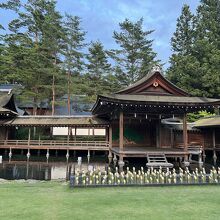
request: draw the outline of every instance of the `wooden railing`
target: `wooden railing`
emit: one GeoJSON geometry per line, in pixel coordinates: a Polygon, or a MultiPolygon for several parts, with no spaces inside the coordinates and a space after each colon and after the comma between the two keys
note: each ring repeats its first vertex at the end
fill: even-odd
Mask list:
{"type": "Polygon", "coordinates": [[[0,140],[0,146],[3,147],[9,146],[12,147],[27,146],[32,146],[36,148],[39,147],[49,147],[47,148],[54,147],[77,148],[87,148],[85,149],[92,148],[108,148],[109,146],[109,142],[107,141],[72,141],[48,140],[7,140],[0,140]]]}

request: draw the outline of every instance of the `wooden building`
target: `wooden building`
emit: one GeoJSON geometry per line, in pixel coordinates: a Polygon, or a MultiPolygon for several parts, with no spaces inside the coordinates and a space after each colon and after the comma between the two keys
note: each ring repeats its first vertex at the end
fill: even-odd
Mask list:
{"type": "MultiPolygon", "coordinates": [[[[2,122],[15,117],[18,115],[14,100],[14,96],[13,94],[9,92],[5,92],[1,91],[0,94],[0,119],[2,122]]],[[[10,135],[9,132],[13,132],[3,127],[0,130],[0,139],[3,140],[4,140],[10,135]]]]}
{"type": "Polygon", "coordinates": [[[119,165],[123,166],[124,162],[123,161],[124,157],[146,157],[147,154],[160,152],[165,154],[168,157],[184,157],[185,164],[188,164],[188,157],[190,152],[190,148],[201,147],[202,143],[195,142],[193,139],[189,140],[187,129],[187,113],[202,110],[212,110],[220,106],[220,100],[201,97],[194,97],[174,85],[164,77],[159,67],[156,67],[144,77],[132,85],[114,94],[105,96],[99,95],[95,104],[92,110],[93,115],[109,121],[110,126],[109,130],[110,136],[110,154],[113,154],[119,157],[119,165]],[[162,126],[161,121],[163,118],[180,117],[183,121],[183,126],[182,139],[178,138],[178,133],[176,133],[171,129],[167,129],[162,126]]]}
{"type": "Polygon", "coordinates": [[[0,132],[6,134],[0,138],[0,149],[9,149],[9,156],[12,156],[12,149],[27,149],[29,156],[32,149],[46,150],[49,158],[49,150],[66,150],[68,159],[70,150],[84,150],[88,151],[88,159],[90,155],[90,151],[104,151],[108,152],[109,161],[113,160],[118,162],[119,166],[123,167],[125,157],[146,157],[150,154],[163,154],[167,157],[176,158],[183,158],[186,165],[188,164],[189,156],[198,149],[199,153],[204,146],[203,136],[204,132],[187,130],[187,113],[194,112],[201,110],[212,110],[220,106],[220,100],[201,97],[194,97],[176,86],[166,79],[159,68],[155,67],[144,77],[132,85],[113,94],[107,95],[99,95],[95,104],[92,110],[92,116],[73,117],[74,116],[17,116],[16,107],[12,104],[13,100],[13,96],[8,97],[7,102],[5,98],[0,99],[0,109],[2,113],[0,116],[0,132]],[[31,129],[36,128],[41,128],[64,127],[68,127],[68,134],[65,140],[55,140],[51,139],[43,140],[39,137],[31,140],[31,129]],[[105,136],[103,140],[96,140],[93,134],[89,140],[77,140],[75,132],[81,127],[93,129],[101,128],[106,130],[105,136]],[[29,134],[26,140],[18,140],[9,135],[10,131],[22,127],[29,127],[29,134]],[[182,121],[182,129],[178,130],[166,126],[162,121],[169,118],[180,118],[182,121]]]}
{"type": "Polygon", "coordinates": [[[208,151],[212,151],[213,152],[213,156],[214,164],[216,164],[217,158],[217,152],[219,152],[220,150],[220,116],[219,115],[215,116],[203,118],[199,120],[195,123],[195,127],[201,130],[203,140],[204,152],[208,151]]]}

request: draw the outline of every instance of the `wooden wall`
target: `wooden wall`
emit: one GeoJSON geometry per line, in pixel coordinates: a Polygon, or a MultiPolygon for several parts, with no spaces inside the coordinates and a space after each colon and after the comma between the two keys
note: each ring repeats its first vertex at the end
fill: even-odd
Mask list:
{"type": "Polygon", "coordinates": [[[215,129],[215,139],[216,145],[220,145],[220,128],[211,128],[207,129],[203,129],[204,137],[204,144],[205,148],[213,148],[213,129],[215,129]]]}
{"type": "MultiPolygon", "coordinates": [[[[125,119],[124,122],[124,146],[142,146],[149,147],[156,146],[156,128],[155,121],[144,120],[134,119],[125,119]]],[[[113,146],[118,146],[119,144],[119,125],[117,120],[116,120],[112,123],[113,139],[113,146]]]]}
{"type": "MultiPolygon", "coordinates": [[[[204,146],[204,137],[203,132],[199,131],[190,130],[186,133],[188,133],[188,144],[196,144],[196,145],[198,144],[202,146],[204,146]]],[[[181,131],[174,131],[174,146],[178,146],[179,144],[183,144],[183,132],[181,131]]]]}
{"type": "Polygon", "coordinates": [[[0,127],[0,140],[5,140],[6,138],[6,128],[4,127],[0,127]]]}

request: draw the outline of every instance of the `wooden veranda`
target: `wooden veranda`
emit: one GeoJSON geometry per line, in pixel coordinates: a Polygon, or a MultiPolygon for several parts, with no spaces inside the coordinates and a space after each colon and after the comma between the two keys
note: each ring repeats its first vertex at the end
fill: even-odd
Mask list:
{"type": "Polygon", "coordinates": [[[159,68],[155,67],[143,78],[132,85],[114,94],[103,96],[99,95],[92,111],[95,116],[108,120],[110,125],[109,129],[110,143],[109,141],[110,152],[114,155],[114,159],[119,158],[118,164],[122,167],[124,166],[123,157],[145,157],[149,152],[157,154],[160,152],[169,157],[178,158],[184,157],[185,166],[189,164],[189,156],[197,152],[200,156],[204,146],[201,138],[199,141],[189,140],[187,129],[187,113],[194,112],[201,110],[212,110],[220,105],[220,100],[201,97],[194,97],[174,85],[165,78],[159,68]],[[180,136],[171,129],[166,129],[162,124],[160,120],[177,117],[182,119],[182,131],[180,136]],[[141,138],[136,138],[135,135],[139,137],[141,138]]]}
{"type": "Polygon", "coordinates": [[[194,97],[176,86],[166,79],[161,71],[159,67],[154,67],[147,75],[135,83],[120,91],[109,95],[98,95],[97,100],[92,110],[92,116],[84,116],[80,117],[68,116],[18,116],[12,95],[6,94],[0,96],[0,149],[9,149],[9,157],[11,157],[13,149],[28,149],[27,157],[30,156],[30,150],[46,150],[49,158],[49,150],[66,150],[66,156],[68,159],[70,150],[88,151],[88,158],[91,151],[103,151],[108,152],[109,161],[118,161],[118,165],[122,168],[124,164],[124,157],[147,157],[148,154],[156,154],[160,153],[167,157],[184,159],[184,164],[189,165],[190,155],[197,154],[201,157],[201,153],[205,157],[204,150],[214,146],[214,153],[219,150],[217,139],[216,128],[212,132],[212,138],[207,139],[208,144],[204,142],[206,133],[200,132],[192,134],[188,133],[187,114],[189,113],[204,110],[212,111],[220,106],[220,100],[201,97],[194,97]],[[59,127],[67,128],[68,131],[63,140],[56,140],[51,137],[46,139],[41,137],[30,137],[35,128],[45,128],[49,129],[59,127]],[[91,138],[89,139],[77,139],[77,130],[81,128],[88,128],[92,130],[91,137],[94,137],[94,130],[100,128],[105,129],[105,135],[100,139],[91,138]],[[181,130],[177,131],[171,127],[164,126],[163,121],[171,118],[177,118],[181,120],[181,130]],[[22,128],[28,128],[28,136],[24,139],[19,139],[15,137],[16,130],[22,128]]]}
{"type": "Polygon", "coordinates": [[[31,150],[47,150],[47,156],[49,159],[49,154],[51,150],[66,150],[66,157],[69,158],[69,151],[87,151],[90,158],[90,151],[109,151],[109,141],[108,130],[109,126],[107,121],[93,117],[59,116],[19,116],[13,119],[9,118],[0,121],[0,127],[4,128],[5,134],[5,138],[0,141],[0,149],[9,149],[9,158],[11,158],[14,150],[18,149],[22,150],[26,149],[28,152],[27,157],[30,157],[31,153],[31,150]],[[37,128],[46,128],[50,130],[52,128],[56,128],[58,127],[67,128],[68,132],[67,133],[62,140],[56,140],[51,137],[50,139],[42,140],[40,136],[37,140],[31,138],[31,133],[37,128]],[[12,138],[18,128],[28,128],[28,139],[18,139],[12,138]],[[81,128],[91,129],[93,134],[89,135],[89,140],[83,140],[87,138],[84,138],[78,139],[77,133],[77,129],[81,128]],[[94,129],[105,129],[105,135],[100,138],[95,138],[94,133],[94,129]],[[71,132],[74,128],[74,134],[71,132]]]}

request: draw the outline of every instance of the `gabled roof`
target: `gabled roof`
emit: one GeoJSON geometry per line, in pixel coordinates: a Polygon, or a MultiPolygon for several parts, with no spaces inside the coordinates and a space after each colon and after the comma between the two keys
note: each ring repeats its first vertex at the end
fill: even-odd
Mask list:
{"type": "Polygon", "coordinates": [[[79,116],[18,116],[18,117],[9,120],[3,119],[5,120],[0,120],[0,126],[35,126],[56,127],[66,127],[70,126],[83,127],[108,127],[108,122],[102,119],[90,116],[85,117],[79,116]]]}
{"type": "Polygon", "coordinates": [[[217,127],[220,127],[220,116],[218,115],[216,116],[206,117],[202,118],[195,122],[195,123],[194,127],[199,128],[217,127]]]}
{"type": "Polygon", "coordinates": [[[155,67],[143,78],[132,85],[124,89],[119,91],[114,94],[106,95],[98,95],[96,102],[92,109],[93,115],[97,115],[109,118],[115,114],[123,109],[124,112],[131,113],[137,112],[155,114],[181,114],[184,112],[194,112],[200,110],[211,110],[216,107],[220,106],[220,99],[214,99],[203,97],[194,97],[189,94],[176,86],[164,77],[159,67],[155,67]]]}
{"type": "Polygon", "coordinates": [[[10,93],[4,92],[0,92],[0,106],[2,107],[6,106],[12,97],[12,94],[10,93]]]}
{"type": "Polygon", "coordinates": [[[9,114],[9,113],[13,114],[17,114],[17,111],[14,100],[14,95],[12,93],[4,92],[0,92],[0,113],[5,114],[9,114]]]}
{"type": "Polygon", "coordinates": [[[203,97],[188,97],[172,96],[172,99],[170,96],[166,96],[146,95],[140,95],[120,94],[111,94],[113,95],[97,96],[101,99],[106,101],[115,101],[122,102],[120,101],[127,102],[125,101],[134,102],[145,102],[155,104],[161,103],[162,105],[163,103],[168,104],[174,105],[177,104],[183,105],[194,104],[201,105],[205,104],[208,105],[219,104],[220,102],[220,100],[219,99],[215,99],[203,97]]]}
{"type": "Polygon", "coordinates": [[[164,77],[164,76],[161,70],[158,66],[156,66],[145,76],[141,79],[128,87],[117,92],[115,93],[118,94],[127,94],[138,95],[136,94],[143,95],[165,95],[186,96],[190,96],[189,94],[176,86],[164,77]]]}
{"type": "Polygon", "coordinates": [[[0,113],[3,114],[10,114],[11,113],[16,115],[17,113],[6,108],[0,107],[0,113]]]}

